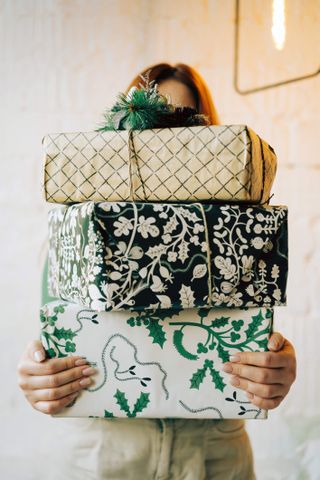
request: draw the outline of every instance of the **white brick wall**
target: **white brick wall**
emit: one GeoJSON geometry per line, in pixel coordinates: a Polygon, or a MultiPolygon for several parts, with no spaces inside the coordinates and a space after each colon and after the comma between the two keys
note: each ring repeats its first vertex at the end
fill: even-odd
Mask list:
{"type": "MultiPolygon", "coordinates": [[[[279,409],[271,413],[268,422],[252,422],[248,426],[254,445],[259,480],[302,479],[319,479],[320,466],[314,453],[319,446],[320,436],[317,425],[320,419],[318,375],[317,368],[319,363],[320,287],[320,163],[317,144],[319,137],[319,97],[320,77],[246,97],[237,95],[232,86],[234,0],[163,1],[141,0],[77,0],[69,1],[47,0],[1,0],[0,5],[0,158],[1,246],[0,251],[1,273],[0,285],[2,308],[0,347],[3,369],[0,403],[1,441],[0,471],[5,479],[45,479],[45,457],[39,461],[39,450],[48,455],[59,429],[59,421],[36,412],[29,407],[16,385],[16,364],[27,343],[38,335],[39,289],[43,255],[41,251],[46,237],[46,206],[41,195],[42,136],[48,132],[93,129],[100,120],[103,109],[113,101],[116,93],[124,88],[136,73],[147,65],[161,61],[184,62],[195,66],[202,73],[214,95],[221,120],[225,123],[248,123],[273,145],[279,155],[279,166],[273,203],[287,203],[290,209],[290,255],[289,306],[278,310],[276,326],[295,343],[299,363],[298,378],[289,396],[279,409]]],[[[308,4],[312,10],[309,21],[319,24],[320,0],[310,0],[308,4]]],[[[314,55],[310,48],[306,55],[314,55]]]]}

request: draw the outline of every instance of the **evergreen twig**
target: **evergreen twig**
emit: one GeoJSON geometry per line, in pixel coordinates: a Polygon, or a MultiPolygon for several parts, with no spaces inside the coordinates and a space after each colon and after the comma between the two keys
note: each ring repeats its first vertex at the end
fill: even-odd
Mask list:
{"type": "Polygon", "coordinates": [[[144,76],[140,75],[142,80],[139,84],[139,88],[133,86],[128,93],[119,93],[116,101],[112,108],[105,111],[104,116],[104,123],[96,131],[125,130],[142,130],[150,128],[177,127],[180,126],[208,125],[208,118],[204,115],[200,115],[195,109],[188,107],[175,106],[168,102],[167,97],[159,93],[157,85],[154,80],[150,81],[150,70],[144,76]]]}

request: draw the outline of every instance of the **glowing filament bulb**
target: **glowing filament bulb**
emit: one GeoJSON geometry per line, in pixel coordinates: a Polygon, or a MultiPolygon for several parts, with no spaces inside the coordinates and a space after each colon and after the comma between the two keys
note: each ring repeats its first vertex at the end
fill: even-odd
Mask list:
{"type": "Polygon", "coordinates": [[[282,50],[284,46],[286,36],[285,13],[285,0],[273,0],[272,13],[272,29],[271,29],[274,42],[275,46],[277,50],[282,50]]]}

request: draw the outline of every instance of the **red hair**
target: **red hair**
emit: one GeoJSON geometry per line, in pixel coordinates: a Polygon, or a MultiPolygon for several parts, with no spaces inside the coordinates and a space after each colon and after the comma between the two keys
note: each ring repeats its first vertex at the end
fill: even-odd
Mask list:
{"type": "Polygon", "coordinates": [[[160,63],[151,66],[145,69],[132,80],[126,91],[127,93],[133,85],[138,87],[141,82],[141,75],[144,76],[149,72],[149,81],[155,80],[156,83],[160,83],[163,80],[173,78],[181,82],[191,89],[195,99],[198,113],[206,115],[208,117],[210,124],[219,124],[218,116],[214,104],[212,96],[205,82],[198,72],[193,68],[185,64],[180,63],[173,65],[165,63],[160,63]]]}

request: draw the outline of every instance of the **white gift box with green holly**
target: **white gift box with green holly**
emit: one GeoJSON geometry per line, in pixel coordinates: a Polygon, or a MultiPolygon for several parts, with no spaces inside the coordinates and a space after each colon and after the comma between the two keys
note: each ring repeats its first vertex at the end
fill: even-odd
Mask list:
{"type": "Polygon", "coordinates": [[[93,384],[81,392],[74,402],[54,416],[71,417],[105,417],[184,418],[266,418],[267,412],[256,407],[249,402],[244,392],[231,386],[228,375],[222,371],[223,363],[229,360],[229,356],[240,351],[263,351],[267,349],[267,344],[272,328],[273,310],[268,308],[230,309],[200,309],[148,311],[138,313],[125,311],[111,312],[97,312],[62,300],[49,303],[41,309],[41,333],[40,337],[48,357],[62,357],[70,355],[84,356],[97,370],[93,384]]]}

